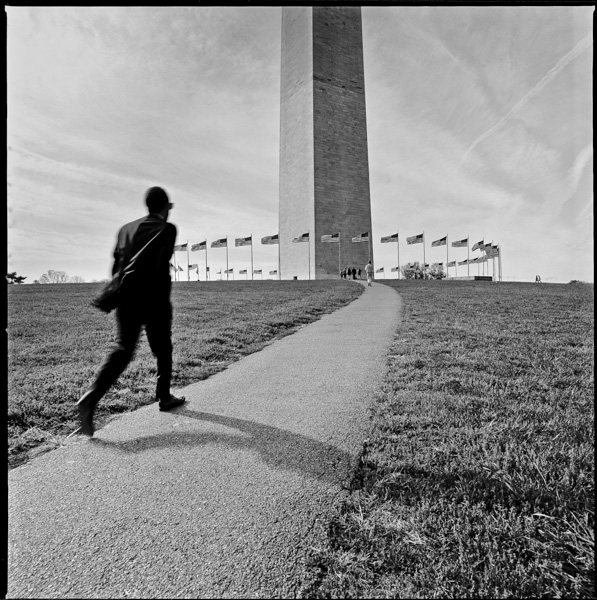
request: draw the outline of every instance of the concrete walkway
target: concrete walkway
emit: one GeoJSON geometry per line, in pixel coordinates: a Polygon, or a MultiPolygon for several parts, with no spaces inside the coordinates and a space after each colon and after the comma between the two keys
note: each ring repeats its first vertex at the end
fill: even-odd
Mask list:
{"type": "Polygon", "coordinates": [[[385,357],[399,323],[401,302],[394,289],[374,282],[357,300],[234,364],[222,372],[182,390],[189,402],[169,413],[160,413],[154,404],[116,418],[89,439],[74,436],[68,444],[9,472],[8,598],[292,598],[299,593],[308,551],[322,543],[329,514],[346,495],[346,486],[368,430],[367,408],[386,371],[385,357]]]}

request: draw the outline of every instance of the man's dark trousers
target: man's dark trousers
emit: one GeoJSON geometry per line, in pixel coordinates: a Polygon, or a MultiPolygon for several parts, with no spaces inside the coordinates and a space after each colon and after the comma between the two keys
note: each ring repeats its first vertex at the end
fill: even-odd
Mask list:
{"type": "Polygon", "coordinates": [[[172,307],[169,299],[163,299],[158,302],[144,301],[140,298],[124,300],[116,310],[116,317],[118,332],[115,348],[107,357],[99,372],[95,381],[91,388],[94,392],[95,402],[99,401],[124,370],[133,357],[143,324],[144,324],[149,345],[157,361],[157,376],[156,399],[161,400],[169,400],[172,371],[172,346],[171,337],[172,307]]]}

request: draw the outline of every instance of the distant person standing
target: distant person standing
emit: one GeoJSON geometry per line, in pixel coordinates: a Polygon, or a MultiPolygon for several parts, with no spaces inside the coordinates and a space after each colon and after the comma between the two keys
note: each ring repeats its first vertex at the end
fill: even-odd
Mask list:
{"type": "Polygon", "coordinates": [[[373,275],[373,268],[372,264],[370,260],[366,266],[365,271],[367,279],[367,285],[371,287],[373,275]]]}
{"type": "Polygon", "coordinates": [[[362,278],[362,270],[363,269],[359,268],[357,273],[358,275],[358,279],[361,280],[362,278]]]}
{"type": "Polygon", "coordinates": [[[106,358],[90,388],[77,403],[82,433],[92,437],[94,432],[93,417],[95,406],[125,369],[133,356],[141,330],[144,325],[150,347],[157,360],[157,376],[156,399],[159,403],[159,410],[166,411],[185,403],[185,398],[172,396],[170,389],[172,370],[172,351],[171,332],[172,308],[170,300],[171,282],[169,262],[173,252],[177,231],[175,226],[167,221],[170,209],[174,206],[169,201],[167,193],[161,187],[150,187],[145,194],[145,201],[149,215],[124,225],[118,232],[112,274],[123,273],[128,266],[126,277],[121,284],[116,315],[118,332],[115,348],[106,358]]]}
{"type": "Polygon", "coordinates": [[[356,280],[356,274],[357,272],[355,267],[353,267],[352,270],[352,279],[355,280],[356,280]]]}

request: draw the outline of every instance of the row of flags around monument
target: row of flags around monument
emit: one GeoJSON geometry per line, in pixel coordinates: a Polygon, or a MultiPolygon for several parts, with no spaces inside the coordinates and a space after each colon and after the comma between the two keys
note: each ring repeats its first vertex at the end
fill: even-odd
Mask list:
{"type": "MultiPolygon", "coordinates": [[[[207,263],[207,239],[201,242],[193,244],[190,247],[188,242],[174,246],[174,257],[176,252],[185,251],[187,252],[187,268],[189,273],[195,271],[199,276],[199,263],[191,264],[188,255],[189,251],[192,252],[205,251],[205,263],[206,277],[209,277],[210,269],[207,263]]],[[[251,246],[251,267],[250,272],[252,277],[256,274],[263,275],[263,269],[253,269],[253,234],[247,237],[235,238],[235,247],[251,246]]],[[[234,268],[229,268],[228,261],[228,238],[224,237],[211,242],[210,248],[214,249],[221,248],[226,248],[226,268],[224,272],[227,276],[234,273],[234,268]]],[[[266,245],[279,244],[279,236],[276,234],[261,238],[261,243],[266,245]]],[[[177,273],[184,270],[183,268],[170,262],[170,269],[177,273]]],[[[278,269],[269,271],[269,275],[279,276],[279,267],[278,269]]],[[[238,274],[248,274],[248,269],[241,269],[238,274]]],[[[216,274],[222,274],[221,268],[216,274]]]]}
{"type": "MultiPolygon", "coordinates": [[[[437,247],[446,246],[446,267],[454,267],[487,262],[488,259],[500,258],[500,246],[491,242],[485,243],[483,239],[472,246],[471,251],[480,250],[484,252],[483,256],[472,258],[468,257],[463,261],[449,261],[448,252],[448,247],[458,248],[469,247],[469,237],[449,243],[448,234],[432,242],[431,247],[437,247]]],[[[235,238],[235,247],[251,246],[251,274],[262,274],[262,269],[253,269],[253,234],[247,237],[235,238]]],[[[226,265],[225,274],[233,273],[234,269],[228,268],[228,238],[224,237],[211,242],[210,249],[226,248],[226,265]]],[[[406,245],[423,244],[423,263],[425,267],[429,266],[425,259],[425,232],[406,238],[406,245]]],[[[397,243],[398,261],[398,266],[390,268],[392,272],[399,272],[399,232],[391,235],[381,237],[380,243],[397,243]]],[[[207,263],[207,240],[190,245],[190,252],[205,251],[206,265],[206,273],[211,272],[207,263]]],[[[340,232],[330,234],[321,235],[321,243],[340,243],[340,232]]],[[[279,245],[279,234],[261,237],[261,245],[279,245]]],[[[351,238],[351,242],[370,242],[369,232],[364,232],[351,238]]],[[[306,232],[292,239],[292,243],[310,242],[310,233],[306,232]]],[[[174,252],[183,251],[189,252],[189,243],[175,245],[174,252]]],[[[188,271],[196,270],[198,276],[199,268],[197,263],[191,265],[188,259],[187,264],[188,271]]],[[[278,250],[278,269],[269,271],[270,275],[280,275],[279,254],[278,250]]],[[[171,268],[176,272],[185,271],[181,266],[170,263],[171,268]]],[[[248,274],[247,269],[239,270],[239,274],[248,274]]],[[[375,272],[384,272],[384,268],[382,267],[375,272]]],[[[309,278],[310,276],[310,251],[309,253],[309,278]]],[[[444,263],[439,261],[438,265],[443,267],[444,263]]],[[[413,262],[406,265],[411,266],[413,262]]]]}
{"type": "MultiPolygon", "coordinates": [[[[469,251],[469,237],[468,237],[449,243],[449,237],[448,234],[432,242],[431,247],[437,247],[446,246],[446,260],[445,264],[446,268],[474,264],[484,263],[491,259],[497,258],[501,260],[500,246],[492,242],[486,243],[483,239],[472,246],[472,251],[481,250],[485,254],[471,259],[470,255],[463,261],[449,260],[448,253],[448,248],[467,248],[467,254],[469,251]]],[[[406,240],[407,245],[423,244],[423,262],[424,268],[429,268],[430,264],[426,262],[425,253],[425,233],[407,237],[406,240]]],[[[399,243],[399,234],[398,232],[389,236],[385,236],[380,239],[381,243],[399,243]]],[[[414,263],[407,263],[407,268],[414,266],[414,263]]],[[[438,262],[437,265],[443,267],[445,262],[438,262]]],[[[399,271],[399,266],[391,270],[394,271],[399,271]]],[[[398,265],[400,265],[399,250],[398,251],[398,265]]],[[[381,270],[376,270],[376,272],[384,272],[382,266],[381,270]]],[[[501,276],[501,261],[500,263],[500,278],[501,276]]]]}
{"type": "MultiPolygon", "coordinates": [[[[206,251],[206,274],[211,273],[207,262],[207,240],[189,246],[189,242],[174,246],[174,253],[181,251],[191,252],[206,251]]],[[[252,252],[253,238],[251,234],[250,236],[239,238],[235,238],[235,247],[251,246],[251,274],[262,274],[262,270],[257,270],[253,268],[253,259],[252,252]]],[[[272,235],[261,237],[261,244],[266,245],[279,245],[279,234],[272,235]]],[[[225,237],[211,242],[210,248],[215,249],[220,248],[224,248],[228,249],[228,238],[225,237]]],[[[340,242],[340,233],[336,233],[322,236],[321,242],[340,242]]],[[[292,243],[310,242],[310,233],[306,232],[292,239],[292,243]]],[[[352,242],[369,242],[369,236],[368,231],[352,238],[352,242]]],[[[199,267],[197,263],[192,264],[187,260],[187,269],[189,272],[196,271],[197,275],[199,274],[199,267]]],[[[175,273],[180,272],[184,272],[184,269],[178,265],[170,263],[170,267],[175,273]]],[[[226,262],[227,267],[224,271],[224,275],[233,274],[234,269],[228,268],[228,251],[227,249],[226,262]]],[[[269,271],[269,275],[275,275],[280,276],[279,259],[278,255],[278,269],[269,271]]],[[[247,274],[247,270],[241,270],[238,274],[247,274]]],[[[309,278],[310,276],[310,252],[309,254],[309,278]]],[[[220,269],[216,274],[222,274],[220,269]]]]}

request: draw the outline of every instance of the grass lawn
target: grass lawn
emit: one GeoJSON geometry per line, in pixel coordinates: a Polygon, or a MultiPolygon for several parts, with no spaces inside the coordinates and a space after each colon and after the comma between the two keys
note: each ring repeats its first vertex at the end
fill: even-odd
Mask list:
{"type": "MultiPolygon", "coordinates": [[[[75,403],[92,381],[110,347],[115,334],[114,317],[100,312],[89,304],[103,284],[49,284],[45,285],[8,285],[8,450],[10,467],[17,466],[35,454],[59,446],[62,438],[78,428],[75,403]]],[[[362,293],[363,286],[347,281],[277,281],[181,282],[173,284],[172,301],[174,310],[173,333],[174,356],[173,385],[175,389],[206,378],[247,354],[257,351],[273,339],[286,335],[351,301],[362,293]]],[[[127,369],[97,407],[95,420],[99,426],[112,415],[131,410],[154,401],[156,365],[143,332],[135,357],[127,369]]]]}
{"type": "MultiPolygon", "coordinates": [[[[365,443],[350,495],[329,525],[327,545],[313,550],[310,576],[301,596],[315,598],[459,598],[463,597],[594,598],[594,285],[581,285],[387,280],[404,299],[404,315],[387,360],[387,373],[380,393],[370,400],[371,436],[365,443]]],[[[99,287],[89,284],[8,286],[9,394],[9,465],[16,466],[36,452],[59,445],[61,438],[77,428],[75,403],[97,372],[114,334],[113,319],[88,306],[99,287]]],[[[347,281],[178,283],[174,285],[174,386],[179,388],[225,368],[232,361],[356,298],[364,288],[347,281]]],[[[154,401],[155,363],[143,335],[134,361],[99,406],[99,421],[154,401]]]]}
{"type": "Polygon", "coordinates": [[[347,598],[594,598],[594,285],[578,285],[421,281],[383,281],[397,289],[404,301],[404,319],[391,348],[382,392],[372,402],[370,415],[375,431],[364,445],[360,471],[355,475],[354,490],[329,527],[328,545],[315,551],[311,565],[320,578],[302,593],[304,597],[347,598]]]}

